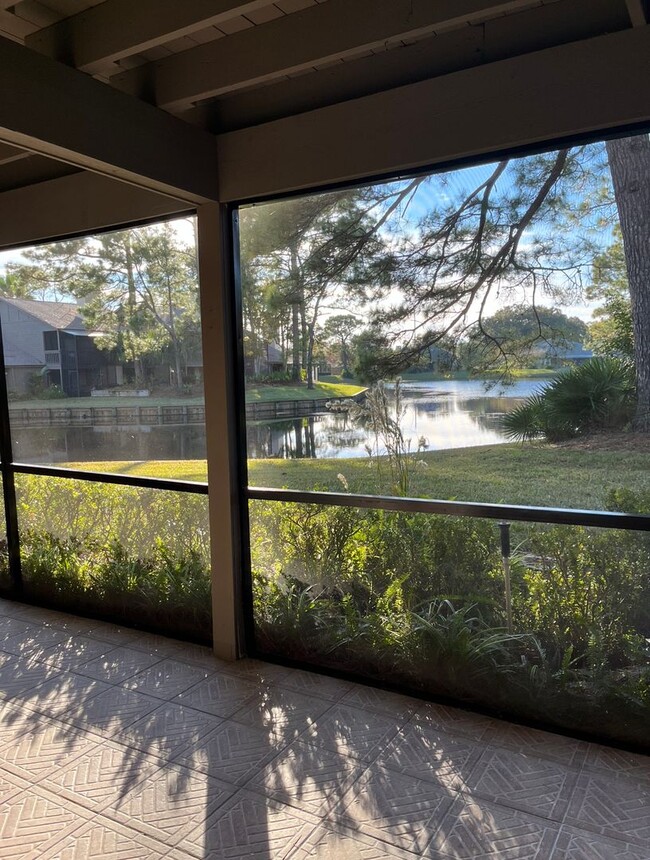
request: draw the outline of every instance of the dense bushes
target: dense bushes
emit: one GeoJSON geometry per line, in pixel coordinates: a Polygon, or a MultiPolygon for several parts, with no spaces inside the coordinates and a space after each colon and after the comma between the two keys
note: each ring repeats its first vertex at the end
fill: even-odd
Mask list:
{"type": "MultiPolygon", "coordinates": [[[[22,475],[17,477],[17,489],[24,595],[66,610],[101,615],[166,634],[208,643],[211,639],[209,540],[207,497],[192,494],[71,480],[22,475]]],[[[8,584],[5,567],[4,586],[8,584]]]]}
{"type": "Polygon", "coordinates": [[[503,580],[496,524],[480,520],[291,504],[254,502],[251,507],[255,618],[258,643],[264,652],[346,668],[428,692],[453,696],[494,708],[644,744],[650,705],[649,597],[650,593],[650,540],[644,534],[571,527],[512,526],[516,552],[513,559],[514,632],[506,631],[503,580]]]}

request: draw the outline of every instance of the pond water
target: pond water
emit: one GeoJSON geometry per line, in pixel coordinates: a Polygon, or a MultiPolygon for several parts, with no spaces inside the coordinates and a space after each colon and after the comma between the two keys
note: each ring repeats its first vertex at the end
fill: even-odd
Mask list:
{"type": "MultiPolygon", "coordinates": [[[[403,384],[405,411],[402,427],[405,437],[412,440],[412,449],[417,448],[417,439],[425,437],[430,451],[507,442],[500,428],[501,417],[543,386],[540,380],[521,380],[512,385],[487,387],[482,381],[409,382],[403,384]]],[[[153,426],[30,427],[14,431],[14,456],[17,461],[43,463],[204,459],[206,455],[205,429],[202,424],[153,426]]],[[[354,420],[345,413],[324,411],[305,418],[248,422],[248,453],[250,458],[340,458],[366,456],[366,445],[374,442],[372,435],[361,420],[354,420]]]]}
{"type": "MultiPolygon", "coordinates": [[[[404,405],[405,409],[401,427],[404,437],[411,440],[411,450],[417,449],[418,439],[424,437],[430,451],[508,442],[500,426],[502,416],[523,402],[527,397],[543,388],[544,381],[525,379],[508,386],[489,384],[475,380],[469,381],[403,382],[404,405]]],[[[341,458],[367,456],[367,444],[373,445],[375,439],[362,420],[353,420],[347,413],[324,412],[307,418],[248,422],[248,450],[250,458],[341,458]]]]}

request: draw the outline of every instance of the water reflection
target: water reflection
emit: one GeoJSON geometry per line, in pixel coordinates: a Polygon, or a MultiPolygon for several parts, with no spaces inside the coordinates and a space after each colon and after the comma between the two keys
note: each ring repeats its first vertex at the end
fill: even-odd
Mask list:
{"type": "Polygon", "coordinates": [[[126,427],[112,426],[23,428],[13,434],[14,457],[17,461],[51,464],[70,462],[170,460],[206,459],[206,435],[204,425],[171,425],[155,426],[139,425],[126,427]]]}
{"type": "MultiPolygon", "coordinates": [[[[13,432],[14,455],[18,461],[51,464],[71,462],[172,460],[202,460],[206,458],[206,436],[204,424],[190,424],[24,427],[13,432]]],[[[431,450],[436,450],[506,442],[500,427],[501,416],[542,386],[537,381],[523,380],[504,390],[487,390],[482,382],[459,381],[404,384],[405,413],[402,424],[403,433],[416,449],[418,437],[425,436],[431,450]]],[[[253,459],[341,458],[366,456],[366,445],[373,443],[372,433],[363,419],[355,419],[345,412],[332,412],[324,410],[308,417],[248,422],[247,431],[248,456],[253,459]]]]}
{"type": "MultiPolygon", "coordinates": [[[[501,417],[543,386],[538,381],[522,380],[511,386],[488,389],[481,381],[449,381],[425,383],[405,383],[403,387],[405,410],[402,427],[405,437],[412,440],[412,449],[417,448],[418,437],[425,436],[431,450],[437,450],[507,442],[501,428],[501,417]]],[[[371,432],[362,419],[353,419],[345,412],[325,412],[292,421],[280,420],[248,423],[247,432],[249,458],[340,458],[366,456],[366,446],[373,441],[371,432]]]]}

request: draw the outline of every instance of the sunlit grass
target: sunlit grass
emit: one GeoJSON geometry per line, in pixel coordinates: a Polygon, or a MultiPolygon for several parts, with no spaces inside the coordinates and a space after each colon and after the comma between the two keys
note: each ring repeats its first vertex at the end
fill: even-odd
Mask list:
{"type": "Polygon", "coordinates": [[[287,401],[316,399],[343,398],[352,397],[366,389],[362,386],[348,383],[337,382],[333,383],[327,382],[320,382],[315,384],[314,389],[308,389],[306,384],[296,385],[252,385],[246,387],[246,401],[253,402],[287,401]]]}
{"type": "MultiPolygon", "coordinates": [[[[650,491],[650,454],[630,451],[593,451],[559,448],[550,446],[513,444],[488,446],[431,452],[421,455],[412,475],[412,495],[428,498],[467,500],[483,502],[602,509],[607,490],[623,486],[638,491],[650,491]]],[[[316,488],[339,492],[344,490],[343,476],[351,492],[376,494],[389,492],[389,486],[378,478],[377,470],[368,458],[319,460],[258,460],[249,462],[249,481],[251,485],[307,490],[316,488]]],[[[64,464],[73,468],[191,481],[207,481],[207,463],[200,460],[172,461],[151,460],[135,462],[115,461],[64,464]]]]}

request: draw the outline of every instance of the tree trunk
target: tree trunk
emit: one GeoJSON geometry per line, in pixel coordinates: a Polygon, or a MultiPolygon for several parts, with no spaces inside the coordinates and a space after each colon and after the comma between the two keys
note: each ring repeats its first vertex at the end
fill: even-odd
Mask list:
{"type": "MultiPolygon", "coordinates": [[[[128,306],[129,310],[127,324],[130,327],[132,319],[135,313],[137,302],[131,240],[131,238],[127,231],[125,248],[128,290],[128,306]]],[[[128,338],[133,346],[133,360],[135,380],[136,387],[143,389],[144,375],[141,358],[136,354],[136,349],[133,337],[128,338]]]]}
{"type": "Polygon", "coordinates": [[[650,428],[650,137],[646,134],[608,141],[606,146],[622,234],[632,311],[637,393],[637,406],[634,424],[636,429],[647,432],[650,428]]]}
{"type": "Polygon", "coordinates": [[[301,370],[300,327],[299,304],[293,302],[292,307],[292,381],[299,382],[301,377],[300,370],[301,370]]]}

